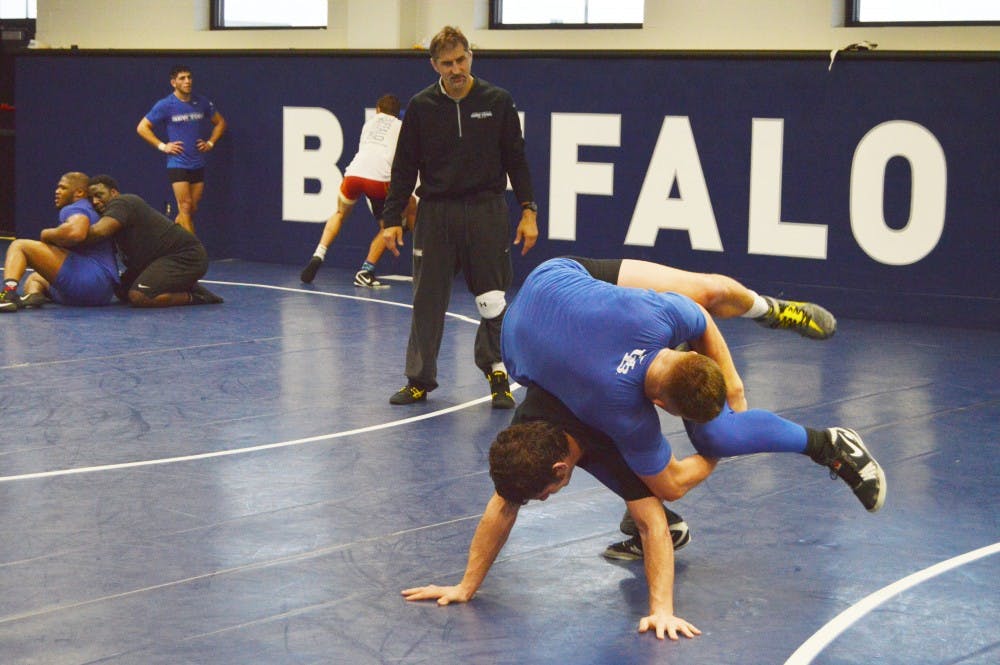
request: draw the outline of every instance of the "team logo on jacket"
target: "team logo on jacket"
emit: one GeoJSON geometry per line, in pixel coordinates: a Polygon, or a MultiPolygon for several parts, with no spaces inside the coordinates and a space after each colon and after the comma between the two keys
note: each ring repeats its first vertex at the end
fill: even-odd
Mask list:
{"type": "Polygon", "coordinates": [[[470,117],[474,119],[484,119],[489,118],[493,116],[492,111],[486,110],[488,111],[480,111],[471,113],[470,117]]]}
{"type": "Polygon", "coordinates": [[[625,353],[616,371],[620,374],[626,374],[644,361],[646,354],[646,350],[642,349],[636,349],[629,353],[625,353]]]}

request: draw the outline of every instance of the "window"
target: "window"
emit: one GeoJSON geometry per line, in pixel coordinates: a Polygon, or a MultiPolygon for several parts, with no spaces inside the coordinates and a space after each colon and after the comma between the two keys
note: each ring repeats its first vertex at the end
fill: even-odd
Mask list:
{"type": "Polygon", "coordinates": [[[233,29],[285,29],[308,28],[327,28],[328,0],[211,0],[211,26],[212,30],[233,29]]]}
{"type": "Polygon", "coordinates": [[[0,0],[0,19],[31,19],[33,20],[37,18],[37,0],[0,0]]]}
{"type": "Polygon", "coordinates": [[[1000,2],[992,0],[847,0],[847,26],[873,25],[953,25],[1000,24],[1000,2]]]}
{"type": "Polygon", "coordinates": [[[642,28],[644,16],[644,0],[490,0],[490,29],[513,29],[538,28],[555,29],[578,28],[642,28]]]}
{"type": "Polygon", "coordinates": [[[0,0],[0,52],[9,48],[18,49],[26,47],[35,36],[36,26],[37,4],[36,0],[0,0]]]}

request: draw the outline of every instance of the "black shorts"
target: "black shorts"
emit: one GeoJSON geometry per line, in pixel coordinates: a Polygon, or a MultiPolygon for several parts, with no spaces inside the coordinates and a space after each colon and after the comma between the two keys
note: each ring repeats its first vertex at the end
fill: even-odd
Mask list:
{"type": "Polygon", "coordinates": [[[566,258],[581,264],[595,279],[617,285],[621,266],[623,259],[596,259],[573,256],[566,256],[562,258],[566,258]]]}
{"type": "Polygon", "coordinates": [[[192,184],[200,183],[204,181],[204,168],[193,169],[175,168],[167,168],[168,179],[171,183],[180,182],[188,182],[192,184]]]}
{"type": "MultiPolygon", "coordinates": [[[[200,278],[204,276],[208,268],[208,256],[202,245],[198,244],[184,249],[178,252],[158,258],[144,268],[127,288],[141,292],[150,299],[165,293],[179,293],[189,291],[200,278]]],[[[123,278],[123,287],[127,286],[123,278]]]]}

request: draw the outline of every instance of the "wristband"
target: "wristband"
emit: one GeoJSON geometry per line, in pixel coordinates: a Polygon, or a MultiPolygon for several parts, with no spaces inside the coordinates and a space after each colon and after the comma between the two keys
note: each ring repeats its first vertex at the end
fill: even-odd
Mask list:
{"type": "Polygon", "coordinates": [[[157,147],[158,151],[165,152],[166,150],[166,144],[162,142],[161,141],[157,147]]]}
{"type": "Polygon", "coordinates": [[[214,148],[214,144],[211,140],[207,140],[206,143],[210,148],[214,148]]]}

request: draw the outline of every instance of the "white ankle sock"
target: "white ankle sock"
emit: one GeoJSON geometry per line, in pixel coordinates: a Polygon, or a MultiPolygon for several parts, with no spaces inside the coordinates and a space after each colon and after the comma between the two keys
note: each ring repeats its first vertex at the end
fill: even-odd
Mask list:
{"type": "Polygon", "coordinates": [[[740,316],[747,318],[758,318],[764,315],[768,312],[769,308],[768,302],[763,297],[751,290],[750,292],[753,296],[754,300],[753,305],[744,313],[740,316]]]}
{"type": "Polygon", "coordinates": [[[326,251],[327,253],[327,248],[321,244],[319,244],[314,252],[314,256],[315,256],[321,259],[325,259],[326,251]]]}

